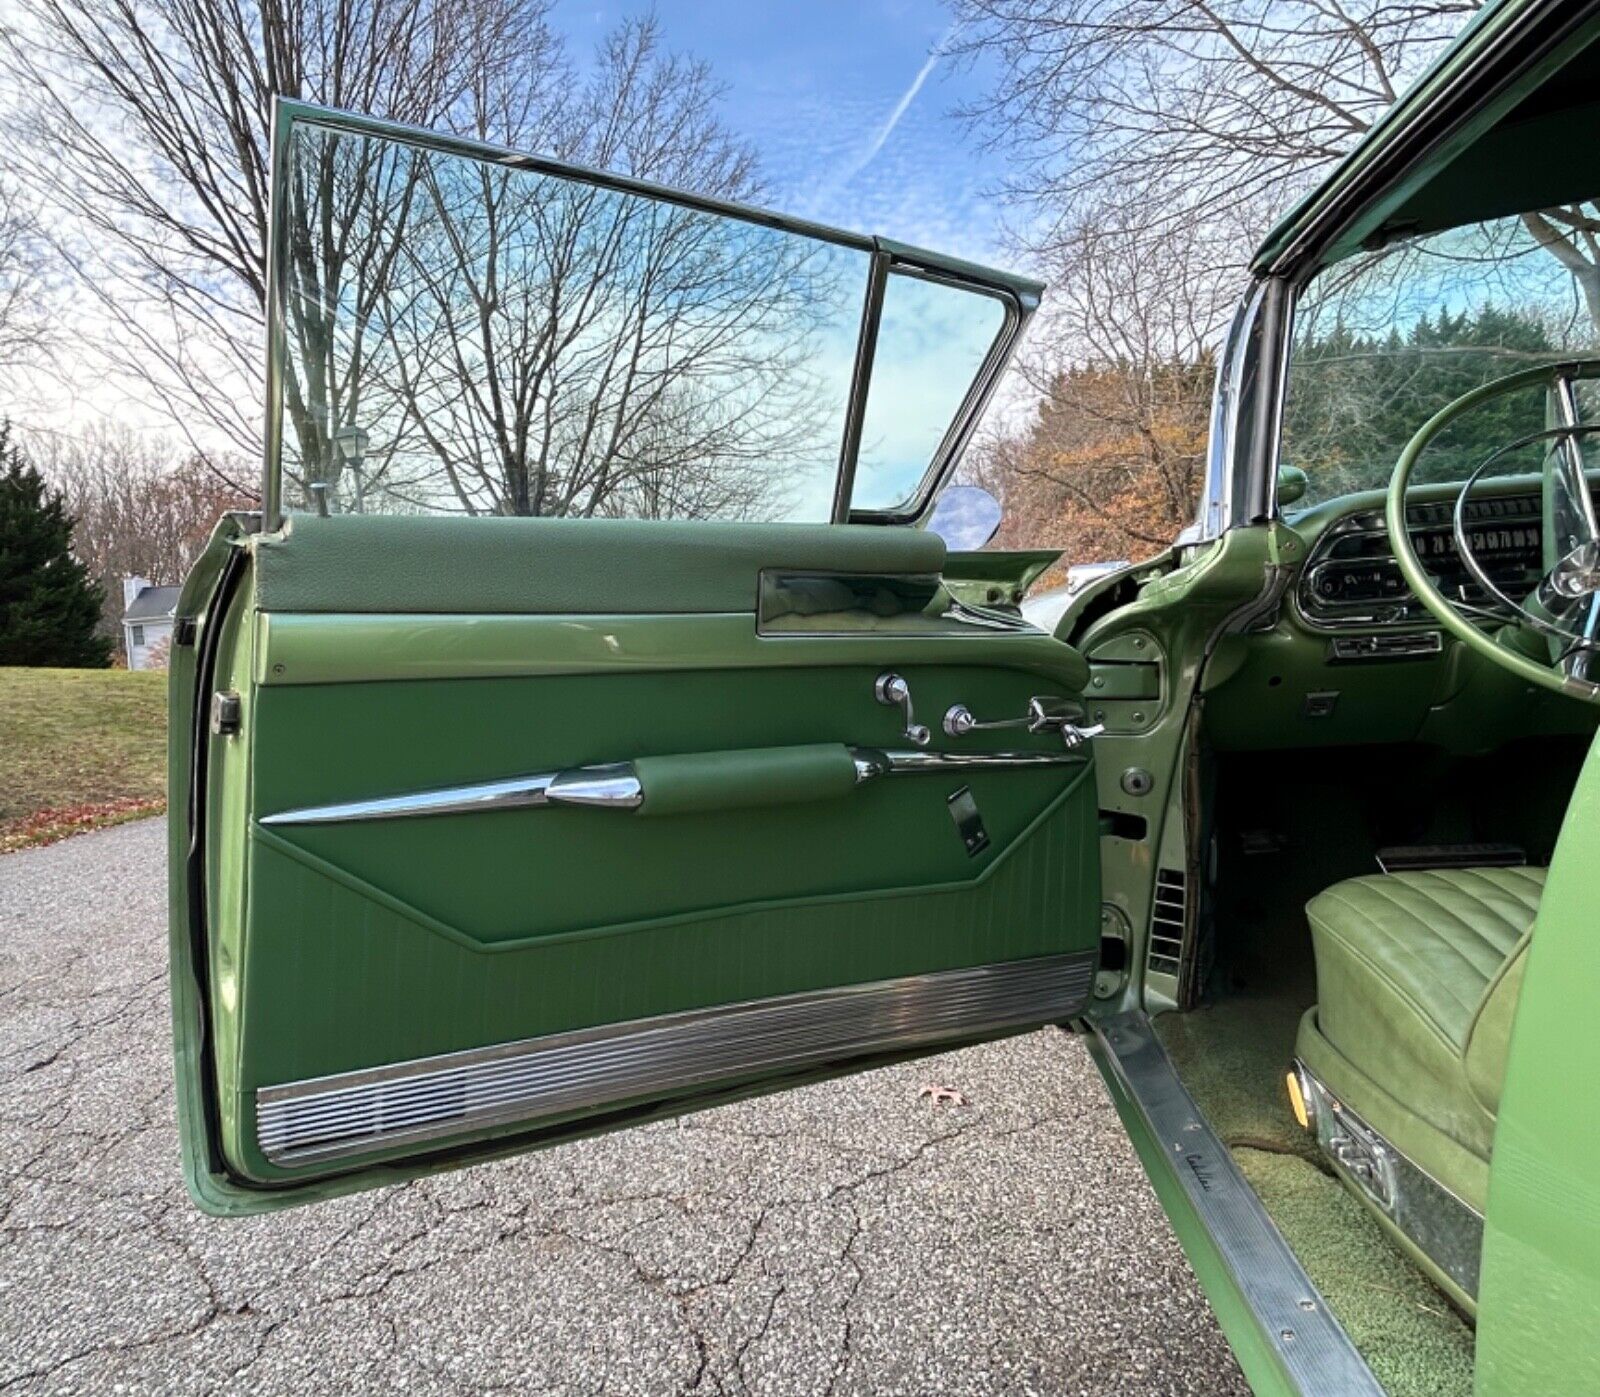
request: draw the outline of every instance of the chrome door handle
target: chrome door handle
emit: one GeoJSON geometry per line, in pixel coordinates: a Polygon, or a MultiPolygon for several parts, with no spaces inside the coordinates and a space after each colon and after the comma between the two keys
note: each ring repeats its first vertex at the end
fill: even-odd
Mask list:
{"type": "Polygon", "coordinates": [[[1022,728],[1035,733],[1057,730],[1061,734],[1065,747],[1071,750],[1104,731],[1104,724],[1080,726],[1075,722],[1076,710],[1070,710],[1067,700],[1052,696],[1033,696],[1028,703],[1027,712],[1020,717],[996,720],[979,720],[965,704],[956,704],[946,711],[942,724],[943,729],[950,737],[959,737],[979,731],[1022,728]]]}
{"type": "Polygon", "coordinates": [[[874,687],[874,695],[878,702],[887,706],[897,706],[901,709],[903,724],[903,733],[907,740],[920,747],[927,746],[932,736],[928,727],[915,721],[912,699],[908,682],[899,674],[892,672],[884,672],[877,677],[874,687]]]}

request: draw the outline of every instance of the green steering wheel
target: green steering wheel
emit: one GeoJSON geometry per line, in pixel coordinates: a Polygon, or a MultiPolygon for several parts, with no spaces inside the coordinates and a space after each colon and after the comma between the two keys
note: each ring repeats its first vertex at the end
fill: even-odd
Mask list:
{"type": "Polygon", "coordinates": [[[1600,703],[1600,684],[1589,676],[1600,671],[1600,529],[1583,462],[1582,441],[1600,427],[1581,422],[1575,384],[1600,377],[1600,358],[1581,358],[1513,373],[1460,396],[1429,419],[1407,444],[1396,465],[1387,494],[1386,521],[1392,551],[1412,592],[1440,624],[1470,648],[1526,681],[1592,703],[1600,703]],[[1406,495],[1413,470],[1424,449],[1454,420],[1495,397],[1541,385],[1547,389],[1557,425],[1506,444],[1487,457],[1460,488],[1454,508],[1454,539],[1463,564],[1495,604],[1492,610],[1449,600],[1440,590],[1419,561],[1406,522],[1406,495]],[[1469,494],[1488,469],[1514,451],[1539,442],[1548,443],[1542,472],[1544,576],[1523,599],[1506,596],[1472,552],[1466,509],[1469,494]],[[1550,659],[1546,662],[1512,643],[1519,632],[1544,638],[1550,659]],[[1480,624],[1485,619],[1501,623],[1491,632],[1480,624]]]}

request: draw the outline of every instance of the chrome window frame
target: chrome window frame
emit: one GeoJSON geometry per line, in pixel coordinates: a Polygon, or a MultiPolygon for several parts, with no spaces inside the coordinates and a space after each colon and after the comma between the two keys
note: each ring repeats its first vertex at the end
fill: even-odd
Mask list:
{"type": "Polygon", "coordinates": [[[1206,482],[1189,542],[1210,542],[1233,528],[1264,522],[1279,517],[1276,482],[1295,288],[1284,278],[1266,277],[1255,280],[1241,301],[1228,330],[1219,362],[1208,436],[1206,482]]]}
{"type": "Polygon", "coordinates": [[[264,529],[277,529],[283,521],[282,496],[283,393],[287,345],[284,299],[289,140],[297,124],[358,136],[398,141],[422,149],[551,176],[689,208],[864,252],[870,258],[830,519],[811,522],[912,524],[927,516],[938,490],[953,471],[1019,342],[1027,321],[1038,305],[1043,286],[1034,280],[896,242],[713,197],[703,196],[623,175],[313,103],[274,96],[272,111],[269,186],[269,237],[266,276],[266,391],[262,496],[264,529]],[[850,505],[887,278],[891,273],[925,278],[1002,300],[1006,313],[996,337],[912,496],[899,511],[856,511],[850,505]]]}

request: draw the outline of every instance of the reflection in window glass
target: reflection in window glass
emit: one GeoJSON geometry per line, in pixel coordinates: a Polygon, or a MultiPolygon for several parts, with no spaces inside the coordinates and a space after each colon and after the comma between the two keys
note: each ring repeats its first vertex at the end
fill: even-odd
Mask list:
{"type": "MultiPolygon", "coordinates": [[[[1283,433],[1282,459],[1306,471],[1310,488],[1298,508],[1347,493],[1385,487],[1405,444],[1433,413],[1473,388],[1516,371],[1592,349],[1597,327],[1577,281],[1551,248],[1536,240],[1522,216],[1437,233],[1349,259],[1322,272],[1301,295],[1296,308],[1283,433]]],[[[1499,398],[1465,415],[1442,433],[1421,457],[1414,481],[1463,481],[1492,452],[1548,426],[1545,394],[1537,388],[1499,398]]],[[[1509,454],[1490,474],[1540,470],[1547,447],[1542,442],[1509,454]]]]}
{"type": "Polygon", "coordinates": [[[851,503],[853,509],[893,511],[906,505],[915,494],[984,361],[1005,324],[1005,304],[997,297],[912,275],[892,274],[887,282],[851,503]]]}
{"type": "Polygon", "coordinates": [[[829,516],[868,264],[862,251],[656,199],[401,142],[296,123],[290,138],[280,237],[285,341],[281,464],[283,508],[355,512],[823,520],[829,516]]]}

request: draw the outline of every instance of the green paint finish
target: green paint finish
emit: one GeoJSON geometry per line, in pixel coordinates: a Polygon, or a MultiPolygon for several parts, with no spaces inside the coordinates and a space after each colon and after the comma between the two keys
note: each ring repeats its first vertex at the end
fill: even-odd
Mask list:
{"type": "MultiPolygon", "coordinates": [[[[1544,131],[1518,130],[1517,107],[1592,42],[1597,28],[1592,21],[1579,26],[1555,51],[1512,75],[1505,61],[1518,51],[1512,45],[1581,13],[1581,7],[1560,8],[1530,0],[1493,0],[1474,14],[1451,45],[1376,122],[1326,179],[1279,223],[1255,253],[1251,268],[1259,274],[1281,272],[1296,259],[1311,256],[1319,266],[1352,254],[1377,233],[1418,225],[1439,228],[1582,197],[1571,185],[1573,162],[1545,161],[1539,146],[1549,140],[1544,131]],[[1452,106],[1452,96],[1488,72],[1501,81],[1487,101],[1480,88],[1471,107],[1452,106]],[[1546,181],[1530,181],[1524,168],[1531,159],[1551,174],[1546,181]]],[[[1573,139],[1565,123],[1555,128],[1559,139],[1573,139]]]]}
{"type": "Polygon", "coordinates": [[[1494,1141],[1479,1297],[1477,1391],[1484,1396],[1575,1391],[1600,1373],[1600,1115],[1594,1108],[1594,1085],[1600,1081],[1600,1035],[1593,1031],[1595,1006],[1600,1003],[1600,960],[1595,947],[1596,908],[1600,903],[1600,749],[1592,748],[1563,825],[1525,962],[1494,1141]]]}

